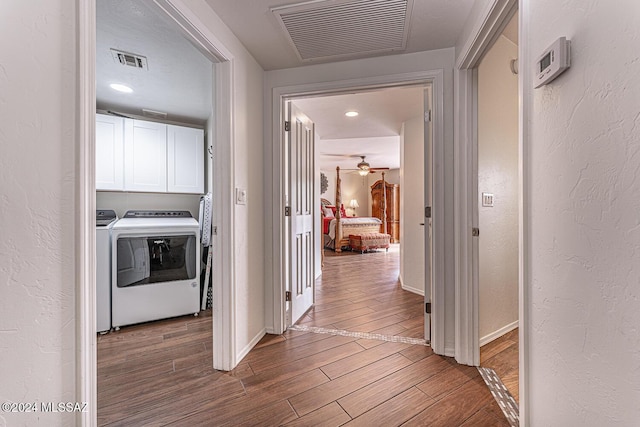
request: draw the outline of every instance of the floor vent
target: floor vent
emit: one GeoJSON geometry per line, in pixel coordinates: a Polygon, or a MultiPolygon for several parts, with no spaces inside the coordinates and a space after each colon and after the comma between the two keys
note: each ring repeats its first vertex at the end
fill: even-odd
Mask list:
{"type": "Polygon", "coordinates": [[[121,65],[148,70],[147,62],[147,58],[143,56],[139,55],[116,50],[117,49],[110,49],[113,58],[115,62],[120,63],[121,65]]]}
{"type": "Polygon", "coordinates": [[[393,51],[405,50],[409,27],[409,18],[414,0],[322,0],[271,8],[271,11],[275,16],[302,62],[341,57],[355,57],[393,51]]]}

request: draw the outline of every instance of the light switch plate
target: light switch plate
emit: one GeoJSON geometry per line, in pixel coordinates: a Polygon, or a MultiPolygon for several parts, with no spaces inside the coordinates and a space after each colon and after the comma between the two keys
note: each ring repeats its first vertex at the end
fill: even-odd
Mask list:
{"type": "Polygon", "coordinates": [[[247,199],[247,193],[245,189],[240,188],[236,188],[236,204],[239,205],[246,205],[247,199]]]}
{"type": "Polygon", "coordinates": [[[493,193],[489,193],[483,192],[482,195],[482,206],[485,207],[493,207],[494,205],[494,195],[493,193]]]}

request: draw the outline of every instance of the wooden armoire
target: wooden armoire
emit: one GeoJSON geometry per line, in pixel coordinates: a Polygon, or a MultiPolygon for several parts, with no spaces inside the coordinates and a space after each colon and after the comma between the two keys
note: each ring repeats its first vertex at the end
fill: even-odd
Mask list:
{"type": "Polygon", "coordinates": [[[383,179],[377,181],[371,186],[372,204],[372,216],[378,218],[385,222],[383,207],[386,200],[386,232],[383,222],[379,232],[389,234],[391,243],[398,243],[400,240],[400,202],[399,185],[386,182],[383,175],[383,179]],[[383,193],[383,186],[386,191],[383,193]],[[384,195],[387,196],[385,201],[384,195]]]}

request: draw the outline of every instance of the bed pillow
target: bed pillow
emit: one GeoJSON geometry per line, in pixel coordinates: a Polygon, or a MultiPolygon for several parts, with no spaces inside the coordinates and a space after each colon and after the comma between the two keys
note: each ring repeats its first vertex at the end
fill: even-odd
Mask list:
{"type": "Polygon", "coordinates": [[[341,218],[343,218],[347,217],[346,211],[343,204],[341,204],[340,210],[340,214],[341,218]]]}
{"type": "Polygon", "coordinates": [[[333,210],[328,207],[323,207],[323,211],[324,217],[329,218],[334,218],[335,216],[333,210]]]}

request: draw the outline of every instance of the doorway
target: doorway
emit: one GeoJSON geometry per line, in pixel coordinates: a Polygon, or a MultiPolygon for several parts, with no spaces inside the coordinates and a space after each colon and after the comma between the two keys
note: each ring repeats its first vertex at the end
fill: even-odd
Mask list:
{"type": "MultiPolygon", "coordinates": [[[[430,78],[421,81],[411,80],[390,85],[389,84],[357,88],[346,87],[342,89],[310,94],[298,93],[281,97],[282,106],[281,111],[286,111],[286,104],[292,101],[301,105],[304,112],[310,116],[311,120],[315,121],[314,114],[318,111],[323,112],[322,108],[314,109],[312,105],[314,101],[324,98],[338,98],[344,103],[327,109],[333,111],[339,111],[340,116],[350,109],[349,97],[358,94],[364,94],[369,96],[373,94],[389,94],[393,91],[410,90],[417,91],[419,98],[417,111],[413,111],[413,120],[408,120],[403,125],[402,133],[396,136],[415,141],[417,137],[414,129],[419,128],[420,148],[418,157],[420,169],[419,177],[414,171],[416,167],[415,163],[406,166],[407,170],[412,170],[408,177],[413,179],[412,184],[418,181],[417,188],[406,194],[406,198],[399,197],[403,202],[403,212],[411,212],[414,216],[406,215],[407,218],[411,218],[411,224],[406,224],[407,232],[414,235],[408,237],[404,234],[396,248],[396,256],[400,253],[405,242],[408,248],[419,246],[419,249],[431,251],[431,244],[425,245],[424,235],[429,239],[430,223],[429,218],[424,218],[426,201],[431,199],[433,192],[431,188],[431,173],[434,169],[431,162],[433,158],[431,146],[434,130],[431,125],[431,116],[438,117],[435,111],[425,115],[424,112],[432,109],[432,98],[434,86],[437,87],[437,78],[430,78]],[[420,231],[422,239],[418,242],[411,242],[411,237],[415,237],[416,229],[420,231]],[[412,127],[411,131],[404,132],[405,124],[407,128],[412,127]],[[426,171],[422,170],[428,162],[429,166],[426,171]],[[419,197],[415,197],[415,191],[420,191],[419,197]],[[424,174],[425,180],[421,179],[424,174]],[[427,185],[422,184],[428,181],[427,185]],[[425,191],[426,187],[430,190],[425,191]]],[[[342,139],[335,137],[335,129],[331,129],[334,131],[333,138],[325,138],[332,143],[338,140],[338,145],[351,145],[344,151],[337,153],[331,153],[335,162],[344,161],[340,174],[342,178],[356,183],[355,187],[362,187],[362,189],[356,188],[349,188],[346,195],[343,188],[343,197],[347,196],[347,203],[351,200],[358,201],[358,216],[366,216],[371,214],[371,196],[367,190],[374,180],[381,180],[381,173],[379,169],[376,174],[366,177],[358,176],[355,166],[361,158],[354,159],[357,153],[361,153],[367,149],[367,141],[373,146],[374,135],[370,135],[368,140],[364,142],[364,146],[358,147],[355,143],[359,142],[357,137],[342,139]]],[[[430,286],[425,285],[432,282],[431,257],[422,254],[419,267],[429,267],[419,272],[416,276],[420,276],[420,285],[407,286],[408,290],[425,296],[423,301],[431,303],[431,295],[430,286]]],[[[327,197],[333,202],[333,192],[336,186],[335,167],[332,160],[332,167],[326,167],[322,172],[329,176],[330,186],[333,190],[321,198],[327,197]]],[[[420,304],[423,312],[422,331],[421,336],[429,338],[430,327],[429,316],[424,315],[424,304],[420,304]]],[[[289,326],[298,320],[289,316],[289,307],[286,303],[282,308],[284,312],[285,326],[289,326]]],[[[286,281],[291,277],[288,273],[283,279],[283,288],[276,291],[283,294],[296,287],[286,281]]],[[[285,246],[282,251],[285,264],[290,259],[289,248],[285,246]]],[[[319,255],[322,245],[318,244],[314,246],[316,254],[316,265],[319,264],[319,255]]],[[[404,178],[402,168],[399,167],[396,173],[398,184],[404,178]]],[[[414,146],[404,154],[415,160],[416,154],[414,146]]],[[[315,174],[318,188],[321,168],[316,163],[315,174]]],[[[316,202],[313,206],[315,210],[320,211],[319,190],[316,202]]],[[[317,242],[323,241],[321,230],[316,230],[317,242]]],[[[316,211],[316,218],[315,223],[321,228],[320,214],[316,211]]],[[[380,169],[379,165],[371,163],[371,167],[380,169]]],[[[286,187],[284,193],[284,200],[288,200],[286,187]]],[[[286,172],[282,178],[288,183],[286,172]]],[[[322,137],[316,146],[322,146],[322,137]]],[[[318,132],[322,133],[321,126],[317,126],[318,132]]],[[[405,225],[401,221],[400,227],[401,231],[405,225]]],[[[353,215],[346,203],[345,208],[353,215]]],[[[403,185],[399,185],[401,195],[403,185]]],[[[415,280],[416,275],[414,271],[412,279],[415,280]]],[[[397,257],[398,266],[400,264],[399,256],[397,257]]],[[[412,276],[408,272],[406,277],[412,276]]],[[[386,172],[384,167],[381,172],[386,172]]],[[[435,185],[439,184],[435,180],[435,185]]],[[[285,241],[290,241],[288,237],[285,241]]],[[[410,254],[415,257],[415,253],[410,254]]],[[[412,270],[407,267],[407,271],[412,270]]],[[[400,278],[404,278],[401,273],[400,278]]]]}
{"type": "MultiPolygon", "coordinates": [[[[96,367],[95,246],[95,182],[95,134],[96,104],[95,79],[96,47],[95,43],[96,25],[96,1],[84,2],[78,12],[79,18],[78,31],[81,44],[78,77],[79,82],[78,109],[79,135],[89,144],[83,144],[79,153],[80,187],[79,203],[84,211],[80,225],[78,258],[81,287],[78,294],[78,316],[80,320],[78,337],[80,386],[82,400],[88,402],[90,408],[96,408],[96,367]]],[[[214,203],[218,206],[225,206],[222,201],[232,199],[231,189],[232,175],[231,149],[233,142],[231,135],[232,111],[226,106],[231,105],[232,73],[231,56],[223,45],[214,45],[210,40],[217,40],[211,33],[194,15],[192,11],[180,4],[176,5],[171,0],[155,0],[158,10],[178,23],[184,34],[202,53],[216,61],[214,86],[215,95],[213,119],[219,125],[210,130],[213,144],[209,148],[214,154],[213,172],[207,182],[219,191],[214,192],[214,203]]],[[[216,369],[227,370],[231,369],[235,352],[231,331],[234,327],[232,314],[229,309],[233,292],[232,267],[230,261],[221,254],[233,252],[232,229],[232,216],[225,208],[215,213],[213,221],[220,231],[212,238],[214,271],[213,282],[226,285],[214,287],[213,330],[213,364],[216,369]]],[[[91,422],[93,411],[87,414],[87,423],[91,422]]]]}
{"type": "Polygon", "coordinates": [[[479,338],[480,352],[480,366],[493,369],[517,403],[519,395],[518,386],[518,359],[519,291],[518,287],[519,267],[518,203],[520,198],[518,184],[518,137],[519,133],[518,114],[518,15],[516,12],[501,34],[483,57],[478,67],[478,166],[477,174],[478,196],[478,223],[480,231],[478,239],[479,338]]]}

